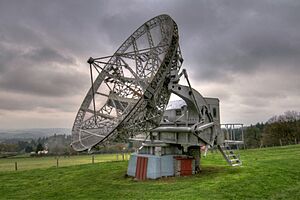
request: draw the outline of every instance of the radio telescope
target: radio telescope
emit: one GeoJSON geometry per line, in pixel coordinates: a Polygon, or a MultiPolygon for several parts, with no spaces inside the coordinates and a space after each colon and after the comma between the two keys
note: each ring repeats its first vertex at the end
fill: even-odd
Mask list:
{"type": "Polygon", "coordinates": [[[141,179],[176,175],[175,163],[188,166],[193,172],[200,170],[200,146],[213,146],[218,140],[218,146],[227,162],[232,165],[241,165],[240,160],[234,155],[234,162],[225,151],[225,144],[220,125],[219,112],[219,100],[215,98],[205,98],[198,92],[192,88],[185,70],[180,71],[183,60],[179,45],[179,38],[177,25],[169,15],[160,15],[148,21],[138,28],[119,48],[113,55],[109,56],[88,59],[90,70],[91,86],[78,111],[72,130],[72,147],[77,151],[91,150],[95,145],[103,145],[116,141],[128,140],[144,142],[138,152],[132,155],[128,167],[128,175],[141,179]],[[172,115],[172,109],[167,109],[171,93],[178,95],[185,102],[185,106],[175,109],[176,113],[172,115]],[[186,78],[188,86],[180,85],[179,81],[182,76],[186,78]],[[164,172],[158,170],[158,165],[162,165],[166,168],[164,172]]]}

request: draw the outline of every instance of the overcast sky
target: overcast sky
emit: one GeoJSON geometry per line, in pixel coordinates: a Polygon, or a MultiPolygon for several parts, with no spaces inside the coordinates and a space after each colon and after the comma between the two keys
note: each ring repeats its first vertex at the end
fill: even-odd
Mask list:
{"type": "Polygon", "coordinates": [[[13,128],[66,127],[71,128],[78,109],[90,85],[88,66],[86,61],[90,56],[99,57],[112,54],[127,37],[146,21],[160,14],[168,14],[179,24],[180,44],[184,59],[183,68],[187,69],[193,87],[205,96],[218,97],[220,101],[222,122],[238,122],[248,124],[267,121],[271,116],[280,114],[288,110],[300,111],[300,65],[300,1],[279,0],[233,1],[174,1],[146,1],[114,0],[110,1],[54,0],[48,1],[44,0],[0,0],[0,129],[13,128]]]}

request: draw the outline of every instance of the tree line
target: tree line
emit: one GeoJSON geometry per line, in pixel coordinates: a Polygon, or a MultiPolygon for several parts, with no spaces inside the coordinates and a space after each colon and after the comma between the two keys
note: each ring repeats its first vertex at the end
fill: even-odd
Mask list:
{"type": "MultiPolygon", "coordinates": [[[[29,153],[34,156],[37,156],[39,151],[47,151],[47,155],[71,155],[84,154],[87,152],[80,152],[80,153],[76,151],[70,146],[71,142],[71,135],[60,135],[55,134],[52,136],[47,137],[43,137],[36,139],[8,139],[0,141],[0,157],[6,157],[13,156],[19,154],[29,153]]],[[[92,150],[96,153],[118,153],[123,152],[128,149],[128,144],[124,143],[116,143],[103,147],[96,147],[92,150]]]]}
{"type": "Polygon", "coordinates": [[[54,134],[53,136],[47,137],[43,137],[36,139],[8,139],[1,141],[0,146],[0,155],[1,153],[3,158],[4,157],[14,154],[30,153],[33,155],[37,154],[40,151],[47,150],[47,152],[51,155],[58,155],[75,154],[76,152],[70,147],[71,139],[71,135],[58,135],[54,134]]]}
{"type": "Polygon", "coordinates": [[[293,144],[298,144],[300,141],[300,113],[295,111],[288,111],[281,115],[271,117],[266,123],[258,123],[245,128],[244,133],[245,146],[248,148],[254,148],[272,146],[279,146],[293,144]]]}

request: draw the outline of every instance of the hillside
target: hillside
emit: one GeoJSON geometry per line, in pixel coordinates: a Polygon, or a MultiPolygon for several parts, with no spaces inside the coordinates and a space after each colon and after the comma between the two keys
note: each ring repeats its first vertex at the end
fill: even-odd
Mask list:
{"type": "Polygon", "coordinates": [[[65,135],[70,135],[71,133],[71,129],[65,128],[37,128],[35,129],[15,129],[1,130],[0,128],[0,139],[35,139],[43,137],[47,137],[51,136],[55,134],[60,135],[67,134],[65,135]]]}
{"type": "Polygon", "coordinates": [[[67,167],[29,170],[17,172],[0,172],[0,191],[2,199],[298,199],[300,195],[300,145],[293,145],[291,146],[246,150],[241,152],[241,157],[243,161],[243,167],[236,168],[228,167],[219,153],[209,153],[207,157],[202,159],[202,173],[189,177],[164,178],[159,180],[152,180],[141,182],[135,181],[131,178],[124,177],[127,167],[127,162],[112,162],[71,166],[67,167]]]}

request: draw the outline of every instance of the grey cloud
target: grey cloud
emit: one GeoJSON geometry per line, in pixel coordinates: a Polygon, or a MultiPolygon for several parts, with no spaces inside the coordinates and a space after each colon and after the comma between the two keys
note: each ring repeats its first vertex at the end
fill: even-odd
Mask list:
{"type": "Polygon", "coordinates": [[[31,96],[30,94],[10,93],[0,93],[0,110],[4,111],[5,110],[10,112],[21,111],[31,111],[36,110],[42,108],[47,109],[51,109],[57,112],[73,112],[77,109],[78,99],[80,102],[81,95],[73,96],[72,98],[58,97],[51,97],[31,96]]]}
{"type": "Polygon", "coordinates": [[[270,104],[269,99],[257,97],[258,96],[252,96],[250,97],[249,96],[242,98],[241,103],[241,105],[242,105],[254,108],[255,109],[251,109],[253,110],[262,109],[260,108],[265,107],[269,105],[270,104]]]}
{"type": "MultiPolygon", "coordinates": [[[[192,30],[187,38],[182,38],[183,48],[186,55],[185,59],[192,63],[189,67],[194,68],[198,71],[193,78],[200,77],[204,80],[223,81],[222,76],[227,73],[251,73],[256,71],[262,66],[269,67],[280,62],[282,66],[298,69],[299,58],[300,48],[300,37],[298,33],[300,30],[300,24],[295,20],[290,20],[290,18],[296,19],[300,19],[300,15],[295,8],[291,9],[289,4],[275,5],[277,3],[256,1],[249,3],[242,1],[233,3],[229,4],[223,3],[215,4],[210,14],[207,14],[208,18],[202,18],[201,14],[192,16],[192,14],[187,14],[190,19],[190,25],[187,27],[192,30]],[[189,48],[186,48],[184,43],[188,43],[189,48]],[[221,75],[219,71],[225,72],[221,75]],[[215,75],[208,75],[215,72],[215,75]]],[[[293,6],[299,8],[300,4],[295,2],[293,6]]],[[[188,25],[182,24],[183,29],[188,25]]],[[[196,13],[192,11],[188,13],[196,13]]]]}
{"type": "Polygon", "coordinates": [[[23,55],[24,57],[28,57],[28,59],[38,62],[52,62],[54,61],[59,63],[68,64],[75,64],[75,62],[73,58],[72,57],[68,57],[58,53],[58,52],[53,49],[43,47],[45,48],[34,49],[31,51],[23,55]]]}
{"type": "Polygon", "coordinates": [[[8,48],[0,44],[1,49],[0,52],[0,89],[7,91],[11,91],[46,96],[64,96],[76,94],[78,89],[83,88],[87,85],[88,80],[84,80],[83,78],[86,74],[82,72],[78,71],[78,66],[75,62],[75,60],[72,56],[64,55],[65,52],[57,51],[49,47],[45,47],[35,48],[28,46],[30,50],[26,50],[15,48],[8,48]]]}
{"type": "MultiPolygon", "coordinates": [[[[86,2],[69,0],[65,1],[28,0],[20,1],[13,0],[7,1],[0,1],[0,92],[21,95],[24,101],[19,100],[10,101],[5,97],[4,93],[0,93],[0,109],[13,111],[35,109],[39,107],[53,109],[60,113],[65,111],[62,105],[66,105],[68,111],[77,111],[76,104],[80,105],[82,99],[72,100],[77,95],[84,95],[88,89],[89,83],[88,71],[84,71],[86,60],[89,56],[102,56],[112,54],[131,33],[147,20],[157,15],[164,13],[169,14],[177,23],[179,28],[181,49],[185,60],[183,67],[187,68],[191,81],[200,92],[202,87],[212,96],[220,97],[225,108],[224,113],[232,111],[226,109],[235,101],[235,113],[244,112],[240,116],[245,122],[254,121],[255,113],[266,112],[254,110],[255,105],[262,110],[269,109],[269,114],[275,105],[282,105],[288,96],[288,104],[296,107],[299,97],[299,85],[295,74],[300,74],[300,23],[300,1],[270,1],[266,0],[248,1],[244,0],[222,1],[194,1],[190,0],[182,1],[124,1],[120,0],[110,1],[99,1],[93,0],[86,2]],[[255,76],[260,76],[259,83],[254,84],[255,76]],[[265,75],[270,83],[263,82],[265,75]],[[283,75],[278,79],[278,73],[283,75]],[[211,82],[216,85],[210,87],[211,82]]],[[[235,120],[229,113],[226,120],[235,120]]],[[[260,113],[260,118],[265,117],[267,113],[260,113]]]]}
{"type": "Polygon", "coordinates": [[[60,71],[55,69],[55,66],[48,66],[48,69],[44,66],[40,66],[40,68],[26,68],[26,66],[23,66],[17,69],[9,71],[5,75],[0,78],[0,88],[7,91],[13,91],[22,93],[26,93],[44,96],[68,96],[77,94],[79,90],[80,90],[86,87],[88,82],[86,74],[84,74],[71,70],[73,69],[66,68],[65,71],[60,71]]]}
{"type": "MultiPolygon", "coordinates": [[[[8,68],[10,63],[13,59],[15,56],[15,52],[11,51],[2,52],[4,51],[2,50],[0,50],[0,73],[4,73],[8,68]]],[[[1,45],[0,43],[0,48],[2,48],[3,49],[1,45]]]]}

